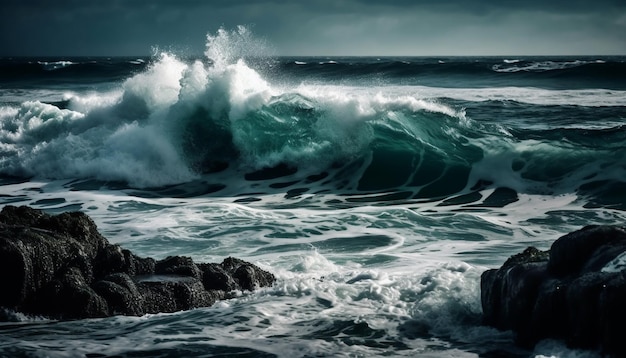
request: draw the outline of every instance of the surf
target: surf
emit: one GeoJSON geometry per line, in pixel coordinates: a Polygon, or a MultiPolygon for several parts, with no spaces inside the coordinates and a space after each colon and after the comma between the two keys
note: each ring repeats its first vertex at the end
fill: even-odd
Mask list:
{"type": "MultiPolygon", "coordinates": [[[[598,89],[584,90],[558,90],[510,87],[462,89],[379,83],[370,72],[421,65],[419,61],[359,59],[360,63],[343,59],[320,61],[283,61],[283,66],[302,68],[324,69],[314,73],[322,80],[327,67],[346,67],[347,78],[358,78],[358,83],[312,82],[306,76],[296,83],[288,75],[275,76],[276,59],[265,56],[264,45],[245,27],[208,34],[204,58],[188,60],[167,52],[158,53],[146,64],[136,59],[125,60],[125,66],[142,66],[138,72],[112,86],[94,91],[64,93],[60,101],[27,101],[0,108],[1,174],[26,178],[93,180],[166,196],[171,186],[203,188],[198,193],[220,195],[231,192],[229,186],[260,194],[292,189],[291,196],[311,191],[312,182],[319,186],[314,192],[338,192],[353,197],[346,199],[354,203],[391,200],[440,201],[446,205],[452,203],[480,204],[489,197],[479,193],[486,189],[510,192],[509,203],[520,194],[551,194],[576,193],[594,198],[590,202],[613,203],[609,197],[622,189],[625,156],[620,145],[625,129],[615,121],[606,124],[584,119],[555,127],[560,118],[538,121],[530,116],[522,121],[507,116],[544,108],[544,113],[573,113],[576,108],[597,107],[611,112],[623,106],[623,91],[598,89]],[[472,109],[477,107],[501,110],[505,118],[487,118],[472,109]]],[[[570,61],[549,70],[558,70],[606,63],[570,61]]],[[[504,60],[498,65],[516,69],[536,62],[504,60]]],[[[57,61],[45,63],[65,65],[52,73],[80,66],[82,62],[57,61]]]]}

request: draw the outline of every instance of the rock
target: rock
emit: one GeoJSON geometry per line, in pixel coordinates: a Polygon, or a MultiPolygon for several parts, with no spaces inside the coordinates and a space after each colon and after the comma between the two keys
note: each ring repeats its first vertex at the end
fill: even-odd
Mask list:
{"type": "Polygon", "coordinates": [[[165,259],[157,262],[155,268],[155,274],[169,274],[174,275],[189,276],[200,280],[202,274],[200,270],[190,257],[180,256],[170,256],[165,259]]]}
{"type": "Polygon", "coordinates": [[[622,343],[622,328],[626,315],[626,228],[615,226],[589,226],[557,239],[549,251],[541,251],[534,248],[529,248],[506,261],[500,269],[484,271],[481,278],[481,295],[484,323],[503,330],[513,330],[516,334],[516,343],[530,348],[540,340],[549,338],[565,340],[572,348],[597,349],[608,356],[626,356],[626,345],[622,343]]]}
{"type": "Polygon", "coordinates": [[[0,320],[10,319],[12,311],[63,319],[71,319],[117,315],[142,315],[147,313],[170,312],[208,306],[221,299],[227,298],[232,290],[250,290],[271,285],[275,280],[274,276],[252,264],[236,258],[227,258],[220,264],[206,263],[196,264],[190,257],[172,256],[158,262],[151,258],[141,258],[117,245],[112,245],[98,232],[95,224],[86,214],[75,212],[53,216],[28,207],[5,206],[0,213],[0,309],[0,320]]]}
{"type": "Polygon", "coordinates": [[[267,286],[274,282],[275,278],[272,274],[259,269],[255,266],[249,263],[239,259],[229,257],[224,260],[221,265],[235,280],[240,287],[244,290],[253,290],[259,287],[267,286]]]}
{"type": "Polygon", "coordinates": [[[123,249],[118,245],[106,245],[97,255],[94,262],[94,266],[96,269],[93,276],[97,279],[102,278],[112,273],[125,273],[131,276],[140,275],[151,274],[155,272],[155,260],[151,258],[141,258],[133,254],[128,250],[123,249]]]}
{"type": "Polygon", "coordinates": [[[0,282],[6,282],[6,289],[1,290],[0,305],[5,306],[13,306],[29,298],[59,275],[61,271],[69,267],[75,267],[80,270],[84,278],[90,283],[92,272],[90,252],[86,252],[78,241],[53,232],[35,227],[11,226],[4,224],[0,212],[0,282]]]}
{"type": "Polygon", "coordinates": [[[575,275],[587,265],[601,258],[601,261],[595,265],[602,267],[609,261],[616,257],[615,252],[620,253],[626,251],[626,228],[613,226],[588,226],[584,228],[566,235],[556,240],[551,247],[550,254],[549,268],[552,273],[560,276],[575,275]],[[610,255],[601,255],[597,250],[602,247],[602,252],[612,249],[618,248],[610,255]]]}
{"type": "Polygon", "coordinates": [[[202,272],[203,284],[206,290],[220,290],[228,292],[235,290],[239,287],[237,283],[234,279],[232,275],[227,272],[222,265],[211,263],[206,264],[199,264],[199,267],[202,272]]]}
{"type": "Polygon", "coordinates": [[[483,273],[481,279],[481,297],[483,304],[483,314],[485,323],[500,329],[516,329],[525,323],[519,319],[521,310],[529,313],[532,309],[531,302],[527,299],[528,295],[534,295],[538,288],[537,275],[544,271],[547,263],[548,253],[529,247],[523,252],[508,259],[499,270],[488,270],[483,273]],[[490,304],[485,304],[486,300],[490,304]]]}
{"type": "Polygon", "coordinates": [[[108,303],[90,287],[80,271],[73,267],[53,279],[36,292],[36,295],[29,297],[29,301],[25,302],[24,311],[40,315],[51,316],[66,319],[73,319],[85,317],[104,317],[108,315],[108,303]]]}
{"type": "Polygon", "coordinates": [[[105,299],[108,304],[108,315],[134,315],[139,316],[146,313],[144,308],[145,304],[143,295],[139,291],[133,279],[125,273],[115,273],[108,276],[94,284],[94,289],[99,295],[105,299]]]}
{"type": "Polygon", "coordinates": [[[171,312],[209,306],[216,302],[219,299],[225,298],[226,292],[217,290],[207,291],[199,280],[191,277],[183,277],[171,278],[167,280],[160,278],[156,280],[143,281],[138,283],[138,288],[145,299],[145,306],[146,313],[171,312]]]}

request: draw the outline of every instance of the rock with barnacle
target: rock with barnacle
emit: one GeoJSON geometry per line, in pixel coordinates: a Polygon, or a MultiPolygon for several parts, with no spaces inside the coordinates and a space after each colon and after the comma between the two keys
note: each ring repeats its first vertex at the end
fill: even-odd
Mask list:
{"type": "MultiPolygon", "coordinates": [[[[110,244],[98,231],[93,221],[85,213],[75,212],[53,215],[28,207],[5,206],[0,213],[0,307],[3,312],[13,311],[62,319],[71,319],[117,315],[142,315],[148,313],[171,312],[212,305],[218,300],[228,298],[231,291],[249,290],[272,285],[275,280],[273,275],[248,262],[230,257],[219,264],[196,264],[190,257],[174,256],[157,261],[151,258],[142,258],[119,246],[110,244]]],[[[0,319],[7,319],[10,315],[0,313],[0,319]]]]}

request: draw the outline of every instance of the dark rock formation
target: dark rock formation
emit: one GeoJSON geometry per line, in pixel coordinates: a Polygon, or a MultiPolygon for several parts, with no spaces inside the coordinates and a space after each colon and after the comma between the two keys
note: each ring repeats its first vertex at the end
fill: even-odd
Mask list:
{"type": "Polygon", "coordinates": [[[626,228],[614,226],[589,226],[566,235],[554,242],[550,250],[544,252],[532,247],[506,261],[501,268],[484,271],[481,278],[481,298],[485,323],[504,330],[512,329],[516,334],[518,344],[530,347],[540,340],[548,338],[563,339],[573,348],[596,349],[609,356],[626,357],[626,345],[623,326],[626,321],[626,228]]]}
{"type": "Polygon", "coordinates": [[[275,280],[274,276],[252,264],[235,258],[227,258],[220,264],[207,263],[197,264],[189,257],[176,256],[157,261],[151,258],[141,258],[117,245],[110,244],[98,231],[93,221],[85,213],[75,212],[52,216],[28,207],[5,206],[0,213],[0,308],[56,318],[69,319],[118,315],[142,315],[147,313],[170,312],[208,306],[220,299],[228,298],[232,290],[253,290],[259,287],[270,286],[275,280]]]}

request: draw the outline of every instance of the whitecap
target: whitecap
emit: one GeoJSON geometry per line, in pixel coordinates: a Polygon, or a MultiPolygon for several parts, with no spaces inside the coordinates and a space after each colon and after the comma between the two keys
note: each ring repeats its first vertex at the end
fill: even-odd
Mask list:
{"type": "Polygon", "coordinates": [[[60,69],[65,68],[78,63],[66,60],[62,60],[60,61],[49,62],[43,61],[38,61],[37,63],[41,65],[43,69],[47,71],[51,71],[60,69]]]}

